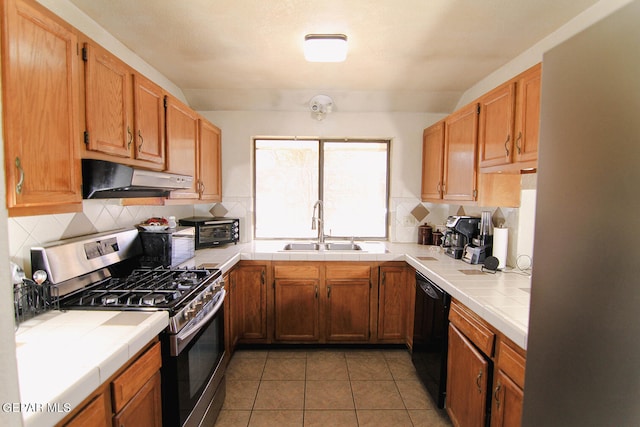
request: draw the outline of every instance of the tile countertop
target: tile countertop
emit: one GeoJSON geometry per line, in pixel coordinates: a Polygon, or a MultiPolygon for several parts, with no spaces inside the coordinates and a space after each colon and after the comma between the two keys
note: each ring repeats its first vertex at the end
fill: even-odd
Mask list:
{"type": "Polygon", "coordinates": [[[468,264],[445,255],[439,247],[405,243],[373,242],[355,242],[363,246],[363,251],[286,251],[282,250],[287,241],[274,241],[270,240],[229,245],[219,248],[198,250],[193,261],[196,265],[208,264],[220,269],[225,273],[240,260],[323,261],[404,261],[425,275],[453,297],[464,304],[525,350],[527,343],[531,279],[528,274],[511,269],[493,274],[481,271],[481,266],[468,264]]]}
{"type": "Polygon", "coordinates": [[[63,419],[70,410],[74,410],[77,406],[163,330],[168,326],[168,312],[74,311],[51,311],[22,323],[16,332],[16,351],[21,401],[18,409],[22,413],[24,427],[38,426],[49,427],[63,419]]]}

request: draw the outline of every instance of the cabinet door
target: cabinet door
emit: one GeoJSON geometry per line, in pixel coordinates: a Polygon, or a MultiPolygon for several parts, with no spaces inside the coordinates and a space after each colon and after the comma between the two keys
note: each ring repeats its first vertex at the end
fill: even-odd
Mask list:
{"type": "Polygon", "coordinates": [[[16,0],[2,1],[4,19],[2,33],[2,72],[5,162],[7,208],[10,216],[81,211],[81,170],[79,156],[80,137],[79,114],[79,84],[77,38],[72,28],[35,3],[16,0]]]}
{"type": "Polygon", "coordinates": [[[319,303],[320,285],[319,280],[285,279],[275,279],[275,339],[281,341],[319,341],[319,303]]]}
{"type": "Polygon", "coordinates": [[[382,340],[404,340],[406,336],[407,277],[408,277],[407,269],[403,267],[380,267],[379,301],[378,326],[378,338],[382,340]]]}
{"type": "Polygon", "coordinates": [[[519,427],[521,424],[523,401],[523,390],[505,374],[502,370],[498,370],[496,374],[496,384],[494,388],[493,399],[493,408],[491,412],[491,427],[519,427]]]}
{"type": "Polygon", "coordinates": [[[199,149],[198,188],[200,199],[214,202],[218,202],[222,201],[221,164],[221,133],[220,129],[205,120],[199,119],[199,149]]]}
{"type": "Polygon", "coordinates": [[[223,278],[227,292],[227,294],[224,302],[225,318],[225,349],[228,355],[232,356],[235,347],[238,339],[236,322],[236,294],[235,275],[228,273],[223,278]]]}
{"type": "Polygon", "coordinates": [[[422,160],[422,174],[421,197],[423,201],[436,199],[438,200],[442,198],[442,182],[444,154],[444,122],[439,122],[424,130],[423,135],[422,160]]]}
{"type": "Polygon", "coordinates": [[[259,340],[263,340],[267,339],[266,291],[266,265],[241,265],[232,272],[236,292],[238,339],[244,341],[259,340]]]}
{"type": "Polygon", "coordinates": [[[446,402],[447,412],[454,426],[473,427],[485,427],[487,400],[487,388],[490,383],[490,374],[488,361],[456,327],[450,324],[449,331],[447,378],[447,391],[446,402]]]}
{"type": "Polygon", "coordinates": [[[162,427],[161,390],[160,372],[158,370],[151,378],[139,391],[120,412],[114,416],[114,426],[156,427],[162,427]]]}
{"type": "Polygon", "coordinates": [[[194,179],[190,188],[171,192],[171,198],[188,198],[197,199],[198,195],[196,187],[197,183],[197,164],[198,118],[196,113],[187,106],[183,104],[175,98],[167,96],[166,119],[166,133],[167,169],[169,172],[193,176],[194,179]]]}
{"type": "Polygon", "coordinates": [[[165,160],[165,141],[164,136],[165,132],[164,121],[165,117],[164,102],[164,96],[162,88],[137,73],[133,75],[134,99],[134,141],[135,139],[134,149],[135,159],[153,162],[164,166],[165,160]]]}
{"type": "Polygon", "coordinates": [[[513,151],[514,144],[513,135],[516,86],[515,82],[511,82],[498,87],[480,98],[479,129],[478,143],[480,156],[479,166],[483,167],[510,164],[514,157],[513,151]]]}
{"type": "Polygon", "coordinates": [[[370,337],[370,281],[366,279],[350,279],[346,280],[334,279],[327,279],[325,289],[326,303],[325,307],[326,325],[326,341],[368,341],[370,337]]]}
{"type": "Polygon", "coordinates": [[[85,72],[86,132],[85,143],[88,150],[100,152],[116,156],[130,158],[134,138],[131,117],[132,92],[131,85],[131,73],[129,67],[123,62],[106,50],[99,46],[85,43],[83,55],[86,61],[85,72]]]}
{"type": "Polygon", "coordinates": [[[109,427],[112,425],[111,406],[105,391],[97,396],[89,403],[77,414],[68,422],[64,424],[64,427],[109,427]]]}
{"type": "Polygon", "coordinates": [[[539,136],[541,76],[541,64],[538,64],[522,74],[518,81],[518,97],[516,121],[515,146],[515,159],[519,162],[533,161],[537,160],[539,136]]]}
{"type": "Polygon", "coordinates": [[[445,141],[444,184],[443,200],[474,201],[477,196],[476,185],[476,171],[477,167],[476,160],[478,116],[477,109],[477,104],[472,104],[455,112],[445,120],[445,141]]]}

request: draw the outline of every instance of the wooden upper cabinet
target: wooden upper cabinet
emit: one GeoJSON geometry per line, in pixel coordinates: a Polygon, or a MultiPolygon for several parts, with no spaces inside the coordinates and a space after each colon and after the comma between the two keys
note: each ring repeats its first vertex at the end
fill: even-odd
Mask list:
{"type": "Polygon", "coordinates": [[[507,172],[518,173],[523,169],[537,167],[537,156],[539,136],[540,101],[541,79],[541,64],[537,64],[519,75],[480,98],[481,107],[479,129],[479,163],[481,172],[507,172]]]}
{"type": "Polygon", "coordinates": [[[79,119],[79,94],[80,82],[77,47],[77,37],[73,29],[34,1],[8,0],[2,3],[3,22],[2,31],[2,72],[5,164],[6,184],[6,200],[9,216],[28,215],[82,211],[81,176],[79,149],[81,138],[79,119]]]}
{"type": "Polygon", "coordinates": [[[136,159],[148,161],[164,165],[165,163],[165,125],[164,92],[162,88],[139,74],[133,74],[134,104],[134,155],[136,159]]]}
{"type": "Polygon", "coordinates": [[[222,202],[221,158],[221,130],[204,119],[199,119],[199,141],[198,184],[198,191],[200,199],[215,202],[222,202]]]}
{"type": "Polygon", "coordinates": [[[192,186],[188,189],[173,191],[170,198],[182,198],[197,199],[199,195],[197,189],[198,151],[197,152],[198,140],[198,115],[190,108],[172,96],[166,96],[166,135],[167,171],[174,173],[193,176],[192,186]]]}
{"type": "Polygon", "coordinates": [[[86,62],[85,69],[85,96],[86,128],[85,141],[87,150],[100,152],[114,156],[130,158],[134,138],[131,107],[131,72],[127,65],[102,47],[85,42],[83,50],[83,57],[86,62]]]}
{"type": "Polygon", "coordinates": [[[444,161],[444,120],[426,128],[423,132],[422,161],[422,174],[421,197],[422,201],[433,200],[438,200],[442,199],[442,184],[444,161]]]}
{"type": "Polygon", "coordinates": [[[527,167],[536,167],[539,140],[540,116],[541,82],[541,64],[538,64],[523,73],[518,78],[518,102],[516,106],[515,141],[515,160],[519,162],[534,162],[522,166],[527,167]]]}
{"type": "Polygon", "coordinates": [[[445,121],[444,169],[443,178],[443,200],[475,201],[477,196],[476,178],[477,168],[476,160],[478,120],[478,105],[473,103],[451,114],[445,121]]]}
{"type": "Polygon", "coordinates": [[[510,164],[513,158],[514,138],[513,139],[516,86],[516,82],[510,82],[493,90],[480,98],[479,129],[479,166],[481,167],[510,164]]]}
{"type": "Polygon", "coordinates": [[[83,56],[85,63],[85,103],[86,125],[85,143],[88,157],[94,157],[94,153],[100,153],[115,157],[114,161],[156,169],[164,169],[165,164],[164,93],[162,88],[136,72],[114,55],[97,44],[86,42],[83,48],[83,56]]]}

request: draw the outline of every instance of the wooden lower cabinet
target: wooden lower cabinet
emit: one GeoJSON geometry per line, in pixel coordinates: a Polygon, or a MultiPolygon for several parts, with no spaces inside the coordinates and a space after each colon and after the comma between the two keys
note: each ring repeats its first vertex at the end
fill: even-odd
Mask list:
{"type": "Polygon", "coordinates": [[[232,316],[236,334],[239,342],[252,342],[259,343],[268,341],[267,326],[267,279],[269,262],[249,261],[242,261],[230,272],[230,279],[232,290],[234,294],[232,311],[235,312],[232,316]]]}
{"type": "Polygon", "coordinates": [[[525,352],[505,339],[501,339],[497,346],[497,354],[496,373],[494,381],[492,406],[491,413],[491,427],[519,427],[521,422],[524,393],[525,368],[526,362],[525,352]]]}
{"type": "Polygon", "coordinates": [[[107,391],[102,391],[87,404],[68,422],[63,427],[110,427],[112,423],[111,404],[107,391]]]}
{"type": "Polygon", "coordinates": [[[114,426],[119,427],[162,427],[161,388],[161,354],[160,343],[157,339],[142,351],[91,395],[78,407],[82,409],[73,412],[60,422],[57,426],[72,427],[114,426]]]}
{"type": "Polygon", "coordinates": [[[519,427],[521,423],[526,359],[526,352],[481,319],[465,306],[454,300],[450,312],[446,408],[453,425],[457,427],[483,427],[489,424],[493,427],[519,427]]]}
{"type": "Polygon", "coordinates": [[[378,295],[378,321],[377,334],[379,340],[389,340],[403,342],[407,336],[407,319],[409,312],[408,308],[409,304],[409,291],[413,292],[413,283],[410,279],[413,270],[409,269],[404,262],[399,265],[383,266],[380,267],[380,273],[378,295]]]}
{"type": "Polygon", "coordinates": [[[491,373],[489,361],[453,324],[449,324],[449,333],[446,408],[453,425],[463,427],[484,427],[486,419],[487,396],[491,373]]]}
{"type": "Polygon", "coordinates": [[[282,262],[274,264],[274,321],[275,327],[274,340],[280,342],[369,342],[372,325],[372,307],[371,264],[365,263],[282,262]]]}
{"type": "Polygon", "coordinates": [[[522,389],[506,375],[503,371],[499,369],[496,374],[491,417],[491,427],[516,427],[521,425],[522,411],[524,393],[522,389]]]}
{"type": "Polygon", "coordinates": [[[325,291],[326,295],[325,308],[325,324],[326,342],[369,342],[371,335],[372,291],[371,269],[369,265],[341,263],[339,264],[328,264],[326,268],[325,291]]]}
{"type": "Polygon", "coordinates": [[[160,373],[158,370],[142,387],[120,412],[114,416],[114,425],[121,427],[158,427],[162,426],[161,397],[161,388],[160,373]]]}

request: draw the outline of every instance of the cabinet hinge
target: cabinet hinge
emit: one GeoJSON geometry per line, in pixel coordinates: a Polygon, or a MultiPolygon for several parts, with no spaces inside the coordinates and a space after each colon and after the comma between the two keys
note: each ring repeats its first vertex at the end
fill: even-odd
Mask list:
{"type": "Polygon", "coordinates": [[[474,189],[473,192],[473,198],[476,199],[477,199],[478,192],[477,189],[474,189]]]}
{"type": "Polygon", "coordinates": [[[477,110],[477,114],[480,114],[481,107],[480,104],[477,104],[476,108],[477,110]]]}
{"type": "Polygon", "coordinates": [[[164,108],[166,111],[168,104],[168,97],[166,96],[164,96],[163,102],[164,108]]]}
{"type": "Polygon", "coordinates": [[[87,55],[87,51],[86,47],[83,47],[82,50],[82,60],[85,62],[87,62],[88,58],[87,55]]]}
{"type": "Polygon", "coordinates": [[[84,131],[84,142],[87,146],[89,143],[89,133],[88,131],[84,131]]]}

